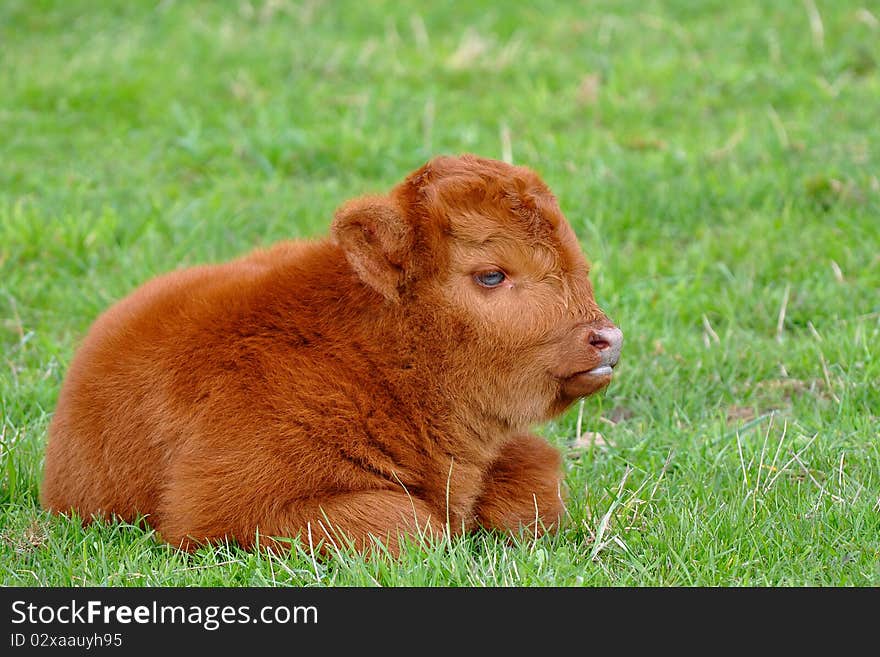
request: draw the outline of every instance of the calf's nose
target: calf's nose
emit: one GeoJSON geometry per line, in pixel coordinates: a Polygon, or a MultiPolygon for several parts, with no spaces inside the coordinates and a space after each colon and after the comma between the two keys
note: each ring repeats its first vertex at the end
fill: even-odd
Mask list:
{"type": "Polygon", "coordinates": [[[589,344],[597,350],[602,358],[601,365],[604,366],[614,367],[619,360],[623,339],[622,331],[616,327],[608,327],[591,331],[589,339],[589,344]]]}

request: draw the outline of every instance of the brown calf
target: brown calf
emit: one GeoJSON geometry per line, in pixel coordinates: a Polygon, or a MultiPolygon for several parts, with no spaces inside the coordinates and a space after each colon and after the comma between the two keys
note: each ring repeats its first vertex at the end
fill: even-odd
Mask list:
{"type": "Polygon", "coordinates": [[[561,413],[575,400],[607,386],[620,352],[621,335],[595,303],[584,257],[551,192],[531,170],[471,156],[435,158],[385,195],[355,199],[338,210],[328,239],[282,243],[231,262],[176,271],[150,281],[98,317],[70,366],[49,431],[41,502],[53,511],[131,520],[141,513],[168,543],[187,549],[229,537],[249,549],[259,537],[297,537],[316,546],[349,541],[364,552],[379,538],[395,553],[401,534],[469,531],[476,527],[542,532],[557,527],[562,515],[560,453],[528,430],[531,425],[561,413]]]}

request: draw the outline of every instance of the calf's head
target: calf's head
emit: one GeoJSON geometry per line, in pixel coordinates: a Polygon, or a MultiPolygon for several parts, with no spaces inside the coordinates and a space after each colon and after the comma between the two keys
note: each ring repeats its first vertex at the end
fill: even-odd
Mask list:
{"type": "Polygon", "coordinates": [[[332,231],[361,280],[379,294],[383,305],[398,310],[398,316],[411,319],[408,329],[418,346],[435,359],[438,370],[449,371],[457,395],[471,400],[473,408],[515,427],[557,415],[578,398],[599,391],[609,383],[621,350],[622,334],[596,304],[588,275],[589,269],[576,237],[547,186],[529,169],[468,155],[460,157],[439,157],[427,163],[386,196],[365,197],[346,204],[337,212],[332,231]]]}

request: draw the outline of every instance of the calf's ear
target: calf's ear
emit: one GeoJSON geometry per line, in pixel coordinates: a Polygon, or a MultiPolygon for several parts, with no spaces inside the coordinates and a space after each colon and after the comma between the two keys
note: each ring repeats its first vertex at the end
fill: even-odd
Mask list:
{"type": "Polygon", "coordinates": [[[405,279],[412,249],[412,228],[395,203],[387,196],[368,196],[349,201],[336,212],[331,228],[332,234],[342,248],[349,263],[362,280],[389,300],[395,301],[399,300],[400,289],[405,279]]]}

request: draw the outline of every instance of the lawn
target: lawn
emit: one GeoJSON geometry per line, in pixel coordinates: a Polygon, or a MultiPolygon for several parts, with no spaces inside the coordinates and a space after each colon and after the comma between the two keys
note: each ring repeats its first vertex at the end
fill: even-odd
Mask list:
{"type": "Polygon", "coordinates": [[[228,2],[5,0],[0,7],[0,581],[7,585],[852,585],[880,586],[880,11],[872,2],[675,2],[383,3],[260,0],[228,2]],[[180,554],[137,526],[101,523],[89,527],[44,513],[37,504],[46,431],[64,374],[78,342],[99,312],[149,277],[177,267],[226,259],[281,239],[325,234],[334,208],[355,195],[387,189],[434,154],[465,152],[510,160],[537,169],[555,192],[592,262],[597,299],[627,335],[622,360],[611,388],[538,430],[565,451],[569,518],[556,536],[509,542],[489,533],[408,549],[400,559],[365,561],[345,553],[323,562],[297,546],[285,556],[246,553],[231,545],[180,554]]]}

